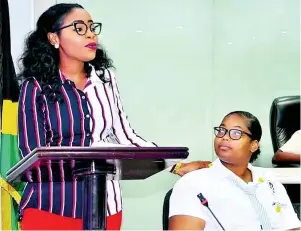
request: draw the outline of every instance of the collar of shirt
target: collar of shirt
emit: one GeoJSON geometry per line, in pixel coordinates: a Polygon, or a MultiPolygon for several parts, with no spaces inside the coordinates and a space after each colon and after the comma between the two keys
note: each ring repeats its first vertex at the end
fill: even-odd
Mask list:
{"type": "MultiPolygon", "coordinates": [[[[96,73],[102,71],[96,71],[93,65],[89,65],[93,68],[92,69],[89,79],[87,81],[85,88],[86,88],[91,85],[95,85],[100,83],[102,84],[106,83],[100,79],[99,75],[101,75],[104,73],[96,73]]],[[[59,69],[59,74],[62,85],[63,84],[67,82],[70,84],[74,85],[74,82],[70,80],[69,80],[64,76],[60,70],[59,69]]],[[[108,78],[105,71],[105,79],[106,77],[109,81],[110,80],[109,77],[108,78]]]]}
{"type": "Polygon", "coordinates": [[[89,80],[91,81],[91,84],[105,83],[107,82],[102,81],[99,76],[104,74],[105,76],[104,77],[106,80],[110,82],[110,78],[108,77],[107,70],[104,70],[104,73],[101,71],[96,71],[94,67],[92,65],[92,68],[91,75],[89,80]]]}
{"type": "MultiPolygon", "coordinates": [[[[229,177],[236,180],[238,182],[240,182],[246,184],[248,183],[245,182],[239,177],[230,170],[224,166],[221,162],[219,158],[217,158],[212,164],[211,168],[218,172],[220,178],[229,178],[229,177]]],[[[262,174],[258,171],[249,163],[248,166],[248,168],[251,172],[253,181],[249,183],[251,185],[252,185],[264,182],[264,178],[262,174]]]]}

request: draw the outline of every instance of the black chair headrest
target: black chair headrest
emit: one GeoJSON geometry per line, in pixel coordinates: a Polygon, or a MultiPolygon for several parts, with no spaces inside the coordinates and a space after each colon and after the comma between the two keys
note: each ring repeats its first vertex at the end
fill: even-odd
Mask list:
{"type": "Polygon", "coordinates": [[[283,145],[287,142],[294,132],[300,129],[300,96],[286,96],[282,97],[279,97],[274,100],[271,107],[270,112],[270,131],[273,145],[274,153],[283,145]]]}

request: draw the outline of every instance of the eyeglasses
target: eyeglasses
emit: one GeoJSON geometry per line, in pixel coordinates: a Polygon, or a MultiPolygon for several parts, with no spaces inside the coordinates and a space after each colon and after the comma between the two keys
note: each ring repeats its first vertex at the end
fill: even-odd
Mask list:
{"type": "Polygon", "coordinates": [[[251,139],[252,137],[252,135],[246,132],[236,129],[229,129],[229,130],[225,128],[221,127],[214,127],[214,133],[216,137],[220,138],[224,137],[229,131],[229,137],[233,140],[239,140],[243,135],[244,134],[248,135],[251,139]]]}
{"type": "Polygon", "coordinates": [[[96,35],[99,35],[101,31],[102,25],[102,23],[93,22],[88,26],[88,25],[83,22],[74,22],[68,25],[67,25],[55,30],[54,32],[56,32],[69,27],[73,26],[74,28],[74,29],[78,35],[83,36],[87,33],[88,28],[89,27],[90,31],[96,35]]]}

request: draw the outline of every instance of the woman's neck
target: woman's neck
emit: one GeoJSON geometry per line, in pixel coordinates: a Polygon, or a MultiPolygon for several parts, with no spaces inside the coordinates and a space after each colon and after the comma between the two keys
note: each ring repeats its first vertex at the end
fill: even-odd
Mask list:
{"type": "Polygon", "coordinates": [[[84,62],[83,62],[76,60],[69,60],[67,61],[63,59],[61,59],[60,64],[60,70],[63,75],[66,79],[71,80],[79,90],[83,90],[85,88],[87,79],[86,76],[86,74],[84,68],[84,62]]]}
{"type": "Polygon", "coordinates": [[[251,172],[248,168],[248,163],[237,165],[231,163],[227,163],[221,160],[221,162],[222,164],[236,175],[246,182],[251,182],[253,181],[252,177],[252,173],[251,172]]]}
{"type": "Polygon", "coordinates": [[[82,76],[84,72],[84,64],[83,62],[79,63],[78,62],[74,62],[62,63],[61,61],[60,66],[60,70],[64,75],[66,77],[71,80],[72,80],[77,77],[82,76]]]}
{"type": "Polygon", "coordinates": [[[73,81],[74,82],[76,82],[84,77],[84,63],[80,61],[74,60],[72,61],[68,60],[68,62],[64,62],[64,60],[61,60],[60,65],[60,71],[62,72],[65,77],[73,81]]]}

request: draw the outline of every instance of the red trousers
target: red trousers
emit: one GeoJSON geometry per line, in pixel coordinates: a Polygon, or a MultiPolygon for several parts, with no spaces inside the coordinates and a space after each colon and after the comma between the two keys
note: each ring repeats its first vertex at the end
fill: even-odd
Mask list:
{"type": "MultiPolygon", "coordinates": [[[[21,225],[21,229],[24,230],[82,230],[82,219],[78,219],[67,217],[62,216],[44,211],[38,209],[28,208],[24,210],[21,225]]],[[[122,211],[118,213],[107,217],[107,225],[106,230],[120,230],[121,226],[122,218],[122,211]]]]}

